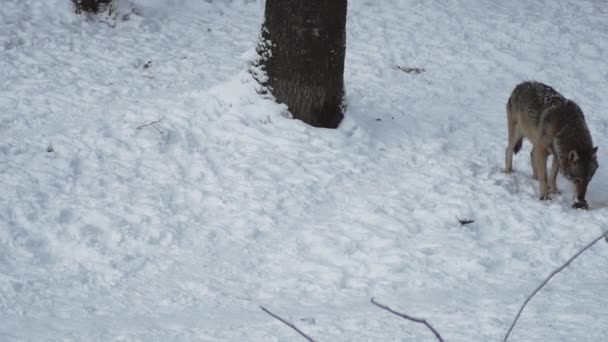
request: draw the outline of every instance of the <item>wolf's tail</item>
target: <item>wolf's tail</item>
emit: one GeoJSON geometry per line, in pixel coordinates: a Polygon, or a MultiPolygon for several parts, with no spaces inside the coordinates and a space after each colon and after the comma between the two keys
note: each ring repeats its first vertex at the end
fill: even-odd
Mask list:
{"type": "Polygon", "coordinates": [[[523,137],[516,142],[516,143],[513,149],[515,155],[516,154],[520,151],[520,150],[522,146],[523,141],[523,137]]]}

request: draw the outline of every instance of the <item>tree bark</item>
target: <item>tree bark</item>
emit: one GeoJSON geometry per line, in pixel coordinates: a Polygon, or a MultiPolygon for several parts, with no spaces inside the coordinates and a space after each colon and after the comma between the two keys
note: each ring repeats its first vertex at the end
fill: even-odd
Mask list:
{"type": "Polygon", "coordinates": [[[346,22],[347,0],[266,0],[265,11],[265,21],[262,27],[261,38],[257,48],[260,59],[258,66],[266,72],[266,78],[260,82],[273,94],[277,101],[286,104],[293,117],[314,126],[321,127],[336,128],[343,117],[344,83],[343,79],[346,42],[346,22]]]}

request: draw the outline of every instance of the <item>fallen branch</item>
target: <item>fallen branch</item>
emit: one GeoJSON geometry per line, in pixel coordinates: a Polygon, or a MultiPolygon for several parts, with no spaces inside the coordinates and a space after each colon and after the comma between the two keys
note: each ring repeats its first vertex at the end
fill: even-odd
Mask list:
{"type": "Polygon", "coordinates": [[[304,333],[291,323],[276,315],[265,308],[261,306],[260,305],[260,309],[261,309],[265,312],[283,323],[291,328],[297,332],[307,340],[311,342],[315,342],[313,339],[304,333]]]}
{"type": "Polygon", "coordinates": [[[393,69],[400,70],[406,73],[411,74],[417,75],[425,72],[426,71],[424,68],[410,67],[404,67],[397,65],[393,69]]]}
{"type": "Polygon", "coordinates": [[[154,128],[160,132],[161,134],[166,133],[160,129],[154,125],[161,122],[162,122],[163,119],[161,119],[136,127],[137,130],[141,130],[143,127],[150,126],[154,128]]]}
{"type": "Polygon", "coordinates": [[[457,218],[458,221],[461,225],[462,226],[473,223],[476,221],[469,219],[459,219],[457,218]]]}
{"type": "Polygon", "coordinates": [[[441,342],[443,342],[443,340],[440,334],[424,319],[417,318],[409,316],[405,314],[395,311],[389,307],[385,305],[380,304],[376,302],[374,298],[371,298],[370,301],[375,305],[393,314],[416,323],[424,324],[428,329],[432,331],[436,338],[441,342]]]}
{"type": "Polygon", "coordinates": [[[523,310],[527,304],[532,298],[537,293],[557,274],[567,267],[573,261],[584,252],[596,243],[603,238],[608,239],[608,231],[604,232],[604,233],[587,245],[580,250],[565,263],[561,266],[553,271],[526,299],[523,304],[520,308],[514,320],[506,334],[502,342],[506,342],[515,325],[521,314],[523,310]]]}

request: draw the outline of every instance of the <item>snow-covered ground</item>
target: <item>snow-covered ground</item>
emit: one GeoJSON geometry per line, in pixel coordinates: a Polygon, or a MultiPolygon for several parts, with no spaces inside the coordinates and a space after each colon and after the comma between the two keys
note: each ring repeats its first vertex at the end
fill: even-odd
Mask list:
{"type": "MultiPolygon", "coordinates": [[[[550,272],[608,227],[608,6],[601,0],[539,1],[349,0],[346,70],[348,113],[338,130],[316,129],[285,117],[284,107],[259,97],[247,70],[263,15],[261,1],[137,0],[139,14],[113,28],[72,15],[68,0],[2,0],[0,12],[0,341],[299,341],[301,337],[259,309],[260,304],[291,321],[319,341],[435,341],[429,331],[370,305],[370,296],[400,311],[428,319],[448,341],[498,341],[503,337],[522,301],[550,272]],[[579,103],[584,110],[599,153],[600,166],[588,192],[590,211],[570,209],[572,191],[562,177],[558,182],[564,193],[548,202],[537,201],[537,183],[531,179],[528,143],[515,159],[515,174],[502,173],[506,143],[505,103],[515,84],[528,78],[546,82],[579,103]],[[404,73],[395,66],[425,68],[420,76],[404,73]],[[456,218],[474,219],[472,224],[461,227],[456,218]]],[[[608,341],[608,244],[600,242],[561,273],[529,303],[513,333],[510,341],[608,341]]]]}

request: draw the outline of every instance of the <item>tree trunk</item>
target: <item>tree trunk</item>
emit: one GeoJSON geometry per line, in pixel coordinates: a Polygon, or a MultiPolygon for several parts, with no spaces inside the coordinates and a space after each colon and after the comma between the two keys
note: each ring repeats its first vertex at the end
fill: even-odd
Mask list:
{"type": "Polygon", "coordinates": [[[343,117],[344,83],[343,79],[346,38],[345,28],[346,24],[347,0],[266,0],[265,11],[265,21],[262,27],[261,36],[257,49],[261,57],[258,66],[266,72],[267,78],[261,81],[278,101],[286,104],[294,118],[299,119],[313,126],[333,128],[338,126],[343,117]]]}

